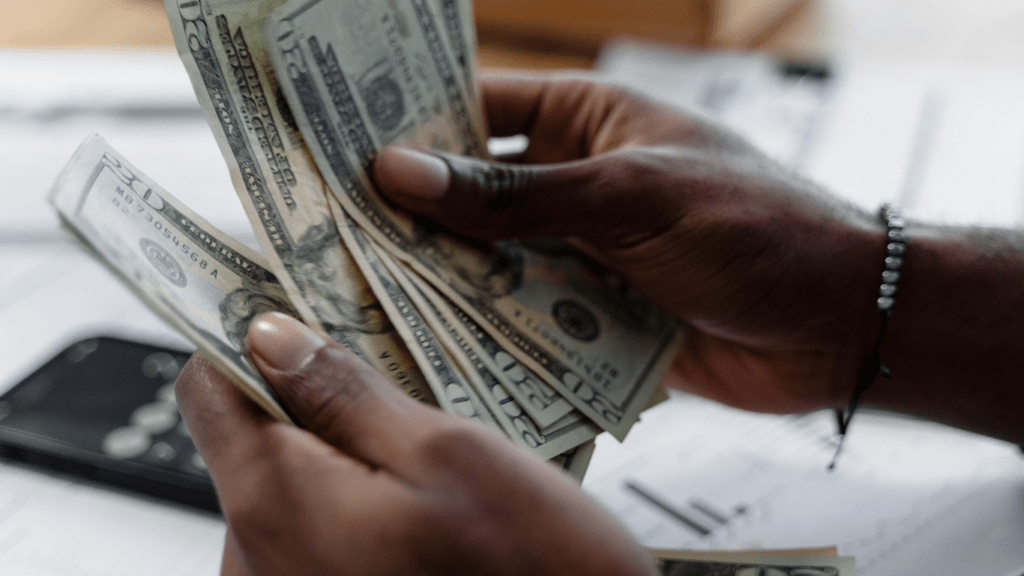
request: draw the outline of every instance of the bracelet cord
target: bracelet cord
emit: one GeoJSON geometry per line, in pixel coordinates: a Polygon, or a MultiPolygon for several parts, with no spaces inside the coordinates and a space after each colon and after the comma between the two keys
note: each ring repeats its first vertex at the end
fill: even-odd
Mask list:
{"type": "Polygon", "coordinates": [[[881,323],[873,348],[860,366],[857,372],[855,385],[848,404],[845,409],[839,408],[835,409],[839,438],[833,458],[828,466],[828,470],[834,470],[849,428],[850,422],[859,404],[862,395],[873,384],[877,377],[890,378],[891,372],[881,359],[880,352],[888,327],[889,319],[892,314],[906,247],[903,231],[905,224],[897,209],[887,203],[880,207],[879,216],[886,226],[886,255],[876,307],[881,323]]]}

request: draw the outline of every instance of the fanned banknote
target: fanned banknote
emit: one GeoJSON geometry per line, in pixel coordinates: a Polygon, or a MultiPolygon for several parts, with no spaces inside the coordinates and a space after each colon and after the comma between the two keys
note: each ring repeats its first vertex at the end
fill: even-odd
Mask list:
{"type": "Polygon", "coordinates": [[[425,398],[432,396],[428,383],[353,262],[340,237],[326,201],[326,187],[305,146],[281,92],[266,51],[263,29],[267,14],[282,2],[240,2],[233,0],[166,0],[165,4],[178,51],[193,84],[200,103],[228,165],[233,182],[263,250],[303,321],[343,344],[387,376],[392,382],[425,398]]]}
{"type": "Polygon", "coordinates": [[[432,228],[390,207],[374,189],[366,170],[377,151],[387,143],[402,142],[483,156],[483,127],[475,125],[478,107],[460,74],[435,4],[425,0],[389,0],[385,2],[294,0],[274,11],[267,24],[268,46],[281,86],[321,172],[342,207],[367,235],[413,269],[418,276],[445,295],[504,348],[595,423],[622,439],[659,383],[679,344],[679,331],[674,320],[583,263],[577,254],[543,252],[513,242],[485,249],[432,228]]]}
{"type": "Polygon", "coordinates": [[[434,0],[439,18],[444,22],[443,26],[447,34],[447,38],[456,64],[461,72],[468,92],[475,99],[477,73],[476,68],[476,33],[471,2],[466,0],[434,0]]]}
{"type": "MultiPolygon", "coordinates": [[[[537,425],[544,428],[575,412],[582,417],[560,394],[549,386],[531,370],[523,366],[471,318],[448,299],[431,288],[428,284],[415,282],[413,275],[403,267],[404,275],[428,301],[429,305],[458,336],[500,382],[537,425]]],[[[397,266],[402,267],[401,262],[395,262],[397,266]]]]}
{"type": "Polygon", "coordinates": [[[262,257],[227,237],[141,173],[96,135],[84,142],[61,173],[49,197],[65,225],[95,256],[110,267],[145,303],[196,344],[211,361],[257,403],[279,420],[291,421],[264,380],[249,361],[242,344],[249,323],[257,314],[271,310],[295,314],[278,279],[261,263],[262,257]]]}
{"type": "Polygon", "coordinates": [[[492,425],[498,426],[492,411],[484,404],[427,325],[419,311],[412,303],[397,282],[376,256],[363,232],[342,214],[341,232],[350,245],[357,247],[358,255],[355,261],[361,265],[367,278],[377,293],[386,295],[381,301],[405,341],[410,344],[412,353],[419,363],[431,376],[427,380],[435,383],[439,403],[453,413],[492,425]]]}
{"type": "Polygon", "coordinates": [[[514,442],[581,479],[594,447],[593,438],[603,429],[622,439],[642,410],[663,396],[654,393],[676,350],[681,335],[675,322],[562,242],[505,242],[488,245],[452,235],[383,202],[368,174],[371,162],[382,146],[398,142],[486,158],[486,129],[476,85],[475,40],[471,3],[460,0],[164,0],[176,44],[265,256],[239,246],[147,179],[97,137],[85,143],[62,174],[52,198],[67,227],[141,297],[188,337],[250,396],[277,418],[289,418],[240,347],[250,319],[265,310],[286,311],[350,348],[412,396],[507,434],[514,442]]]}
{"type": "MultiPolygon", "coordinates": [[[[149,179],[96,135],[85,141],[58,178],[50,198],[66,227],[92,255],[112,269],[118,277],[158,314],[192,340],[217,367],[239,385],[244,392],[279,420],[291,420],[247,357],[242,343],[250,321],[261,312],[274,311],[296,314],[276,277],[267,268],[264,258],[226,236],[149,179]]],[[[388,307],[395,306],[395,318],[407,318],[410,339],[422,354],[420,360],[442,384],[438,390],[447,402],[437,402],[434,393],[406,385],[401,387],[410,396],[506,432],[520,445],[545,459],[557,458],[566,471],[581,479],[593,446],[579,448],[593,439],[598,431],[584,421],[564,422],[540,434],[532,424],[523,424],[524,415],[497,401],[483,402],[431,331],[380,260],[368,260],[377,280],[395,292],[388,307]]],[[[496,396],[497,383],[482,391],[496,396]]]]}
{"type": "Polygon", "coordinates": [[[385,251],[378,248],[376,255],[390,272],[417,309],[421,311],[427,324],[460,365],[468,380],[491,410],[499,424],[513,440],[546,459],[553,457],[596,437],[600,430],[579,413],[573,411],[543,427],[527,413],[519,403],[508,392],[508,388],[488,366],[476,352],[465,333],[457,329],[424,294],[421,286],[417,286],[409,277],[408,273],[385,251]]]}

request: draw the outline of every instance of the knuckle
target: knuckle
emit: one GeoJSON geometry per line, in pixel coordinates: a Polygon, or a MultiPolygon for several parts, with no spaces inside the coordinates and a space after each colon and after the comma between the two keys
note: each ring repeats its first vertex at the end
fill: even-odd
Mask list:
{"type": "Polygon", "coordinates": [[[608,161],[623,183],[630,183],[643,186],[657,173],[664,172],[666,168],[660,154],[655,150],[645,147],[630,147],[608,155],[608,161]]]}
{"type": "Polygon", "coordinates": [[[235,497],[221,503],[222,511],[226,521],[235,531],[242,533],[251,529],[257,529],[265,523],[264,506],[250,494],[254,490],[250,488],[242,488],[235,497]]]}
{"type": "Polygon", "coordinates": [[[484,182],[484,192],[480,197],[478,226],[482,233],[492,239],[506,236],[511,232],[522,232],[523,225],[530,222],[530,218],[524,218],[529,201],[529,190],[530,171],[525,169],[513,170],[498,169],[490,174],[488,180],[484,182]]]}
{"type": "Polygon", "coordinates": [[[532,166],[485,162],[462,158],[449,158],[449,163],[452,168],[453,179],[449,194],[445,198],[444,212],[452,227],[463,233],[486,239],[493,239],[504,236],[510,231],[521,231],[522,224],[521,217],[535,183],[538,169],[532,166]]]}
{"type": "Polygon", "coordinates": [[[196,377],[195,372],[194,362],[195,354],[186,364],[182,369],[176,379],[174,388],[176,397],[179,402],[189,397],[191,390],[194,385],[196,377]]]}
{"type": "Polygon", "coordinates": [[[218,389],[225,378],[218,370],[197,352],[190,359],[181,370],[175,382],[175,394],[182,417],[194,434],[206,429],[216,429],[222,414],[225,409],[222,402],[216,401],[210,402],[211,397],[220,397],[223,391],[218,389]]]}
{"type": "Polygon", "coordinates": [[[191,391],[201,380],[208,367],[207,361],[196,351],[191,357],[179,373],[175,383],[175,393],[179,398],[187,396],[191,393],[191,391]]]}
{"type": "Polygon", "coordinates": [[[591,180],[587,184],[590,194],[594,197],[604,199],[594,207],[607,211],[609,216],[616,217],[621,216],[621,209],[632,209],[652,203],[660,197],[661,186],[657,185],[663,170],[647,150],[641,149],[626,149],[608,154],[602,159],[603,169],[594,172],[591,180]]]}
{"type": "Polygon", "coordinates": [[[574,78],[557,81],[549,81],[545,87],[546,96],[544,100],[559,110],[565,109],[567,113],[577,113],[581,107],[593,107],[596,116],[600,117],[599,110],[615,107],[627,103],[648,101],[640,93],[620,85],[597,82],[593,80],[582,78],[574,78]]]}
{"type": "Polygon", "coordinates": [[[279,514],[274,512],[284,507],[294,507],[295,495],[303,495],[299,483],[308,475],[311,462],[308,451],[297,448],[290,434],[266,434],[258,452],[254,452],[244,459],[244,470],[237,470],[228,478],[221,478],[229,484],[222,486],[218,484],[218,493],[226,495],[221,500],[222,512],[228,524],[240,534],[254,537],[272,532],[280,522],[279,514]]]}
{"type": "Polygon", "coordinates": [[[263,511],[267,506],[249,506],[242,513],[225,511],[225,521],[239,548],[248,555],[258,555],[270,545],[286,540],[288,535],[283,533],[285,528],[269,514],[263,511]]]}
{"type": "Polygon", "coordinates": [[[459,421],[445,423],[424,436],[419,447],[419,454],[428,464],[455,470],[459,470],[462,463],[475,465],[480,464],[473,459],[485,457],[491,452],[490,439],[473,425],[459,421]]]}
{"type": "Polygon", "coordinates": [[[532,182],[535,170],[528,166],[516,166],[507,164],[478,165],[472,172],[472,180],[485,209],[496,212],[502,212],[514,207],[521,202],[532,182]]]}
{"type": "Polygon", "coordinates": [[[246,481],[233,483],[230,487],[230,496],[221,499],[222,512],[226,521],[232,528],[240,533],[268,531],[274,522],[273,516],[269,511],[266,500],[266,494],[280,494],[275,485],[276,481],[264,466],[253,466],[246,472],[246,481]]]}
{"type": "Polygon", "coordinates": [[[612,84],[602,84],[600,90],[600,95],[608,102],[612,105],[633,104],[646,104],[650,102],[650,99],[637,90],[620,85],[612,84]]]}
{"type": "Polygon", "coordinates": [[[439,502],[435,499],[420,496],[407,499],[398,498],[393,500],[392,514],[387,518],[394,523],[389,527],[401,540],[410,541],[415,541],[423,534],[437,533],[439,530],[446,529],[453,523],[450,518],[458,513],[446,502],[439,502]]]}
{"type": "Polygon", "coordinates": [[[678,221],[686,207],[686,196],[692,192],[680,183],[672,168],[673,158],[659,150],[637,147],[610,153],[604,160],[605,168],[594,175],[594,180],[588,185],[595,202],[581,204],[580,210],[585,211],[584,220],[595,223],[602,236],[592,239],[598,244],[609,243],[619,247],[631,246],[661,235],[678,221]]]}
{"type": "Polygon", "coordinates": [[[361,407],[374,390],[368,381],[376,376],[350,352],[340,347],[329,346],[320,350],[307,368],[296,374],[292,388],[295,416],[304,428],[320,436],[329,435],[336,437],[348,427],[342,425],[360,411],[361,407]]]}

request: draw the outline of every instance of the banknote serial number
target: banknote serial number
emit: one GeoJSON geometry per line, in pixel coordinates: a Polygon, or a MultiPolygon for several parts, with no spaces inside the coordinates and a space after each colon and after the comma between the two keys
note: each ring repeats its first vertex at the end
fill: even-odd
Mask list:
{"type": "Polygon", "coordinates": [[[184,256],[193,262],[195,266],[206,272],[213,278],[219,278],[219,269],[186,242],[182,241],[178,236],[173,227],[162,218],[158,217],[141,201],[137,201],[135,196],[119,185],[115,187],[116,196],[111,197],[112,204],[124,214],[136,218],[140,218],[150,226],[169,243],[174,245],[184,256]]]}
{"type": "Polygon", "coordinates": [[[398,359],[389,351],[385,350],[379,355],[380,367],[390,375],[392,379],[407,395],[416,400],[423,402],[428,402],[429,400],[424,391],[414,384],[408,371],[403,362],[398,359]]]}

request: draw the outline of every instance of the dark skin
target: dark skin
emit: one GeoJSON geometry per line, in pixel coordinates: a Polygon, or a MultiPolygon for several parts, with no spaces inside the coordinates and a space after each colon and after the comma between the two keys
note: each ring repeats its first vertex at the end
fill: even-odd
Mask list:
{"type": "MultiPolygon", "coordinates": [[[[741,408],[778,413],[842,406],[850,396],[857,368],[870,349],[881,324],[874,310],[885,246],[884,229],[876,217],[848,205],[765,157],[733,134],[707,120],[647,101],[615,88],[587,82],[490,78],[481,85],[492,135],[527,134],[530,147],[512,163],[493,163],[431,152],[439,186],[408,186],[397,176],[411,157],[392,147],[381,152],[375,166],[375,183],[390,200],[463,233],[487,239],[547,235],[567,237],[686,324],[688,337],[665,383],[741,408]]],[[[249,332],[250,356],[300,425],[293,427],[271,421],[200,358],[189,364],[178,383],[182,412],[217,485],[229,525],[224,564],[225,574],[363,573],[644,574],[653,569],[637,544],[554,470],[518,452],[498,436],[418,404],[388,387],[380,376],[336,345],[298,346],[295,342],[318,342],[280,318],[249,332]]],[[[1024,394],[1015,360],[1024,346],[1023,238],[1015,232],[944,228],[910,224],[903,276],[882,354],[894,377],[877,383],[865,395],[863,404],[923,417],[1024,444],[1024,394]]]]}
{"type": "MultiPolygon", "coordinates": [[[[451,168],[446,192],[424,200],[422,193],[395,185],[385,169],[394,155],[386,148],[378,158],[376,180],[381,191],[395,203],[463,233],[488,239],[542,235],[569,236],[594,257],[623,274],[633,286],[688,325],[687,339],[665,383],[744,409],[778,414],[846,405],[853,389],[857,370],[871,349],[882,325],[874,310],[885,251],[884,227],[876,215],[856,209],[769,159],[729,131],[697,115],[688,115],[613,87],[588,82],[490,78],[481,83],[493,136],[528,135],[528,149],[506,166],[438,153],[451,168]]],[[[863,398],[864,405],[918,416],[1018,443],[1024,443],[1024,386],[1019,385],[1017,358],[1024,342],[1024,283],[1024,235],[1016,231],[942,227],[910,222],[905,231],[909,244],[895,310],[880,354],[895,376],[875,385],[863,398]]]]}
{"type": "MultiPolygon", "coordinates": [[[[638,575],[651,574],[651,561],[605,512],[588,500],[573,482],[550,465],[528,457],[498,434],[413,401],[339,344],[323,339],[319,348],[301,354],[309,363],[281,370],[260,354],[269,347],[278,348],[279,341],[250,331],[250,355],[299,426],[276,422],[229,384],[213,366],[197,355],[187,364],[178,383],[181,412],[215,482],[228,527],[222,570],[224,575],[317,574],[577,574],[638,575]]],[[[290,318],[264,318],[264,324],[274,321],[309,331],[290,318]]]]}
{"type": "Polygon", "coordinates": [[[526,134],[531,143],[516,165],[497,166],[462,157],[441,155],[451,168],[450,186],[441,199],[422,200],[391,185],[385,169],[390,151],[385,150],[377,164],[377,186],[395,203],[436,220],[458,232],[487,239],[544,235],[572,237],[589,253],[618,272],[653,301],[691,327],[674,373],[700,394],[741,408],[782,413],[809,410],[847,396],[852,383],[832,376],[855,372],[856,355],[871,343],[864,310],[870,310],[883,247],[881,227],[871,218],[776,164],[731,132],[706,120],[631,95],[620,89],[581,81],[558,82],[490,79],[481,84],[493,136],[526,134]],[[864,287],[852,295],[847,286],[864,287]],[[837,258],[851,265],[835,267],[837,258]]]}

